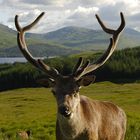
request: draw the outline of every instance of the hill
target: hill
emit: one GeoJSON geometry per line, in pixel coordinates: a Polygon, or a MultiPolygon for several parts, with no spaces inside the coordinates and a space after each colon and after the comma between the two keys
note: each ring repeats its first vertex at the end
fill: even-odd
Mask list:
{"type": "MultiPolygon", "coordinates": [[[[44,39],[31,34],[27,34],[26,36],[27,40],[27,43],[31,52],[34,56],[52,56],[63,55],[67,55],[75,53],[79,53],[80,51],[74,49],[68,48],[60,44],[54,44],[53,42],[47,41],[44,39]]],[[[4,25],[0,24],[0,57],[17,57],[22,56],[22,55],[17,46],[16,31],[13,30],[4,25]]]]}
{"type": "Polygon", "coordinates": [[[104,44],[108,42],[108,36],[103,32],[99,30],[93,30],[84,28],[76,27],[65,27],[56,31],[45,34],[42,36],[46,39],[51,40],[54,42],[62,44],[68,47],[76,47],[80,49],[102,49],[104,48],[99,48],[99,45],[103,46],[104,44]]]}
{"type": "Polygon", "coordinates": [[[4,25],[0,24],[0,48],[5,48],[11,46],[9,45],[14,46],[16,45],[16,42],[13,40],[16,40],[16,32],[13,30],[4,25]]]}
{"type": "MultiPolygon", "coordinates": [[[[41,37],[45,37],[44,38],[60,44],[64,45],[68,47],[76,47],[80,49],[86,49],[91,50],[89,49],[95,50],[99,50],[104,49],[107,47],[109,39],[109,35],[105,33],[101,30],[95,30],[83,28],[78,27],[74,27],[70,26],[71,27],[65,27],[56,31],[45,34],[41,37]]],[[[132,29],[126,28],[122,34],[118,45],[118,49],[122,49],[123,48],[139,46],[140,42],[140,32],[137,31],[132,29]]]]}
{"type": "MultiPolygon", "coordinates": [[[[81,51],[102,50],[107,48],[109,39],[109,35],[105,34],[102,30],[95,30],[77,27],[69,26],[71,27],[65,27],[55,31],[43,34],[32,34],[30,33],[26,34],[27,42],[28,45],[31,50],[31,54],[32,52],[34,56],[57,56],[73,54],[81,52],[81,51]]],[[[13,30],[4,25],[0,24],[0,57],[13,57],[22,56],[22,55],[19,51],[17,46],[16,31],[13,30]]],[[[140,42],[140,32],[138,32],[132,29],[125,29],[121,37],[117,48],[120,49],[129,47],[129,48],[137,46],[139,46],[140,42]]]]}

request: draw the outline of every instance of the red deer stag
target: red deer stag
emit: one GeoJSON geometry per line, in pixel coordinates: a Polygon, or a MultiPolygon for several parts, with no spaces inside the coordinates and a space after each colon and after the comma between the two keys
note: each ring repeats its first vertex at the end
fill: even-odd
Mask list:
{"type": "Polygon", "coordinates": [[[28,50],[26,45],[24,33],[32,28],[40,19],[44,15],[43,11],[32,23],[22,28],[19,24],[17,14],[15,17],[15,25],[18,31],[17,35],[17,39],[18,45],[25,58],[33,65],[46,73],[49,78],[45,80],[42,80],[43,84],[49,84],[56,99],[57,103],[57,108],[56,135],[56,140],[124,140],[126,128],[126,116],[123,110],[117,106],[110,102],[93,100],[87,97],[79,95],[79,90],[81,86],[87,86],[95,81],[95,77],[90,73],[101,66],[107,61],[114,51],[116,47],[120,34],[125,26],[125,22],[124,17],[122,13],[120,13],[121,23],[118,29],[114,30],[106,27],[97,14],[96,17],[103,30],[107,33],[111,34],[113,38],[110,38],[110,42],[108,48],[98,60],[92,63],[88,61],[84,62],[82,57],[80,57],[71,74],[66,76],[62,75],[56,69],[51,67],[46,64],[40,59],[35,59],[28,50]]]}

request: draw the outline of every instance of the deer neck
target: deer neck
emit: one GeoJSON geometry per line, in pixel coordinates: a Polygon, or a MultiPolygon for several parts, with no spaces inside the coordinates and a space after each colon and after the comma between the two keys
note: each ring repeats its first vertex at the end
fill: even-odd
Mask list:
{"type": "Polygon", "coordinates": [[[70,138],[68,139],[72,139],[76,137],[84,131],[85,127],[84,115],[83,114],[82,110],[81,106],[82,107],[80,103],[79,103],[77,107],[70,118],[66,118],[59,114],[57,115],[57,119],[60,129],[61,133],[65,136],[64,137],[70,138]]]}

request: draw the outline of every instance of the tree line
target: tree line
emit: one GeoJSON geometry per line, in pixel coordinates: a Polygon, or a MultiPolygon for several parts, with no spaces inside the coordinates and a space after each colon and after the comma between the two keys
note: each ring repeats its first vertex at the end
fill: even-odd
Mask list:
{"type": "MultiPolygon", "coordinates": [[[[108,61],[101,67],[93,72],[92,74],[96,75],[96,82],[103,81],[110,81],[119,83],[122,82],[136,82],[140,81],[140,47],[135,47],[137,48],[130,48],[122,50],[115,51],[114,53],[108,61]]],[[[38,87],[39,85],[36,81],[41,78],[47,77],[44,73],[38,70],[28,63],[15,63],[13,64],[1,64],[0,67],[0,91],[5,90],[18,88],[25,87],[38,87]]],[[[59,72],[63,74],[64,75],[70,74],[72,70],[73,67],[78,59],[79,55],[76,55],[72,56],[65,56],[56,58],[46,59],[45,61],[49,66],[54,67],[59,70],[59,72]]],[[[91,62],[96,60],[103,53],[100,52],[96,53],[84,55],[85,59],[90,59],[91,62]]]]}

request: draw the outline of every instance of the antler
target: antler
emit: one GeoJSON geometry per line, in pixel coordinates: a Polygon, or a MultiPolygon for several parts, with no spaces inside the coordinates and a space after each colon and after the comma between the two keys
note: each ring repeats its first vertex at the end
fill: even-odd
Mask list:
{"type": "Polygon", "coordinates": [[[93,63],[91,63],[90,65],[86,65],[84,64],[83,66],[83,61],[79,61],[83,58],[80,58],[73,71],[72,75],[75,76],[76,79],[78,79],[84,75],[88,74],[89,73],[90,73],[95,70],[101,66],[107,61],[114,51],[117,45],[120,33],[121,33],[125,26],[125,21],[122,11],[120,14],[121,19],[121,23],[118,29],[116,30],[111,29],[106,27],[97,14],[96,17],[103,30],[107,33],[112,35],[112,38],[110,38],[110,43],[108,48],[98,60],[93,63]]]}
{"type": "Polygon", "coordinates": [[[54,79],[58,77],[60,75],[58,71],[55,69],[50,67],[43,62],[43,60],[39,59],[36,60],[31,54],[28,50],[25,40],[25,32],[29,30],[39,22],[39,21],[45,13],[43,11],[32,23],[22,28],[19,24],[18,17],[18,15],[15,16],[15,25],[18,32],[17,35],[17,40],[19,48],[23,54],[26,59],[32,64],[36,67],[43,71],[50,77],[54,79]]]}

